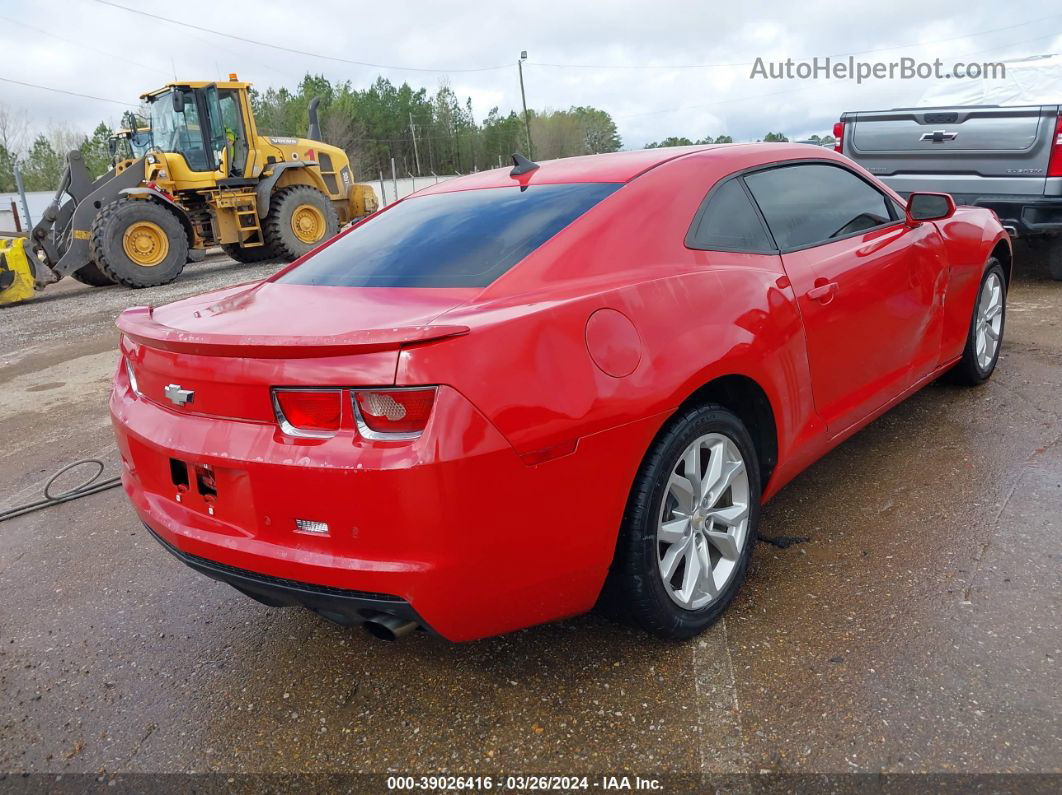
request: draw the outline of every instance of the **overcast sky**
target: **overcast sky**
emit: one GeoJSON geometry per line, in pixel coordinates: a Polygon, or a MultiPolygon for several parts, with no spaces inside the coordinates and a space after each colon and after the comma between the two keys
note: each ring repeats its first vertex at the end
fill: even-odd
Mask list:
{"type": "MultiPolygon", "coordinates": [[[[193,30],[89,0],[0,0],[0,28],[5,32],[0,77],[136,104],[138,95],[171,79],[211,79],[234,71],[257,86],[294,86],[307,70],[365,88],[379,75],[433,89],[446,79],[460,97],[470,96],[478,120],[497,104],[504,112],[521,104],[515,63],[521,50],[529,51],[525,76],[528,104],[539,109],[591,104],[611,112],[627,149],[674,134],[695,138],[726,133],[741,141],[761,137],[766,131],[781,131],[793,138],[827,133],[841,111],[915,105],[933,81],[750,80],[754,59],[777,60],[847,55],[870,61],[899,59],[985,61],[1062,51],[1062,4],[1055,0],[967,0],[932,4],[921,0],[787,0],[783,2],[550,1],[452,0],[448,2],[301,2],[258,0],[252,3],[193,0],[113,0],[118,3],[214,31],[193,30]],[[233,40],[220,33],[343,59],[437,71],[412,71],[356,65],[233,40]]],[[[0,81],[0,103],[26,112],[38,128],[52,122],[88,130],[102,119],[115,124],[124,108],[121,104],[69,96],[0,81]]]]}

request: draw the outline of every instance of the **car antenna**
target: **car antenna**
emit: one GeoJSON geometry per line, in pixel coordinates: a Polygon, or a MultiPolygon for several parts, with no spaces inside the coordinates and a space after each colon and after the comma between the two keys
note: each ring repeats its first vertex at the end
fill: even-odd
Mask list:
{"type": "Polygon", "coordinates": [[[532,161],[519,153],[513,153],[512,158],[514,166],[510,173],[510,177],[517,177],[531,172],[541,167],[539,164],[532,161]]]}

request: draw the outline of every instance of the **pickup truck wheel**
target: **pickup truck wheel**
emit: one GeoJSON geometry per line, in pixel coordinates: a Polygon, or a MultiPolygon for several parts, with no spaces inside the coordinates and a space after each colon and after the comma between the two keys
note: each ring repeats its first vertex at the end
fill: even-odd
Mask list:
{"type": "Polygon", "coordinates": [[[187,261],[188,241],[184,227],[175,213],[161,204],[152,200],[122,198],[102,208],[94,221],[91,233],[90,248],[92,258],[102,272],[119,284],[134,288],[152,287],[172,282],[181,274],[187,261]]]}
{"type": "Polygon", "coordinates": [[[970,386],[980,385],[990,378],[997,364],[1004,332],[1006,308],[1006,282],[1002,268],[997,258],[989,258],[975,302],[967,339],[962,356],[952,372],[953,381],[970,386]]]}
{"type": "Polygon", "coordinates": [[[632,620],[650,633],[670,639],[685,639],[700,633],[719,618],[743,582],[754,543],[759,519],[760,488],[758,463],[750,435],[738,417],[719,405],[709,404],[681,411],[661,432],[646,455],[631,491],[602,604],[609,612],[632,620]]]}

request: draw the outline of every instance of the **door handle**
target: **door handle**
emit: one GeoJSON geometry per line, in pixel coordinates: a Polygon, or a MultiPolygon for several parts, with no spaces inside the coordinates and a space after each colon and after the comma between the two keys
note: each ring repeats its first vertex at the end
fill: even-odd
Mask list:
{"type": "Polygon", "coordinates": [[[830,303],[837,292],[838,284],[835,282],[825,282],[825,280],[820,279],[816,281],[816,286],[809,290],[806,294],[809,299],[819,301],[824,304],[830,303]]]}

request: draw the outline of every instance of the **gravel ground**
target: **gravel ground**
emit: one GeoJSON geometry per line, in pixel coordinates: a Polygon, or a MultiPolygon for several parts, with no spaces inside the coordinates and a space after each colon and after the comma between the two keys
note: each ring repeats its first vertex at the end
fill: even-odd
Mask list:
{"type": "MultiPolygon", "coordinates": [[[[111,491],[0,524],[0,772],[53,774],[390,772],[551,773],[1062,773],[1062,635],[1059,631],[1062,522],[1062,286],[1022,263],[1010,296],[1007,335],[997,375],[981,390],[933,384],[847,442],[790,484],[766,509],[762,532],[767,537],[804,536],[808,541],[785,548],[760,543],[745,587],[724,620],[692,643],[662,643],[593,615],[461,646],[420,635],[389,645],[295,609],[271,610],[181,566],[141,530],[119,491],[111,491]]],[[[35,498],[44,478],[67,461],[90,455],[116,463],[105,400],[116,359],[113,317],[127,305],[165,301],[270,273],[277,265],[240,265],[216,257],[194,266],[174,285],[134,292],[61,283],[30,304],[0,310],[0,404],[5,426],[0,458],[0,509],[35,498]]]]}

